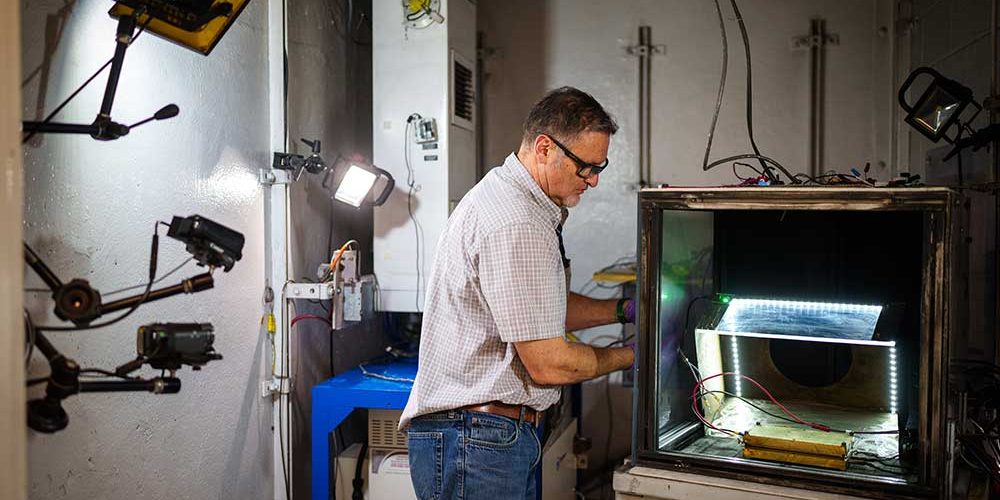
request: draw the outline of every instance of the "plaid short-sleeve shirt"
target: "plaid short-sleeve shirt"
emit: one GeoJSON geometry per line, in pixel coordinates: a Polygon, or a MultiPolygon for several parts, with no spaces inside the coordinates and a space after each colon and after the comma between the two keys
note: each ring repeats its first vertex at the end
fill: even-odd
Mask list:
{"type": "Polygon", "coordinates": [[[560,337],[564,334],[566,309],[566,278],[556,230],[562,219],[562,210],[545,195],[515,154],[510,154],[502,165],[491,170],[462,200],[453,212],[439,241],[428,285],[423,319],[417,376],[400,422],[401,429],[407,427],[411,419],[420,415],[493,401],[528,406],[541,411],[557,402],[560,396],[560,387],[535,385],[517,355],[514,343],[560,337]]]}

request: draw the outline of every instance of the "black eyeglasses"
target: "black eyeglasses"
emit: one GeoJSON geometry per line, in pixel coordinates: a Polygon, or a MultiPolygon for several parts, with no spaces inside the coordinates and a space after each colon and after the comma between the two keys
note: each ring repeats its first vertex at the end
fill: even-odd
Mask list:
{"type": "Polygon", "coordinates": [[[545,134],[551,140],[572,160],[576,163],[577,167],[576,175],[585,180],[597,175],[601,174],[604,169],[608,167],[609,161],[606,157],[603,163],[599,165],[589,163],[581,159],[573,153],[565,146],[553,137],[551,135],[545,134]]]}

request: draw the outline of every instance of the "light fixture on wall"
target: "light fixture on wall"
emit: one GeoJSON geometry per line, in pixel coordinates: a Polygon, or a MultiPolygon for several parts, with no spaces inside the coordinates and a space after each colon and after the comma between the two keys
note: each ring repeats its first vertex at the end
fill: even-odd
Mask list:
{"type": "Polygon", "coordinates": [[[937,71],[928,67],[922,67],[914,70],[900,88],[897,96],[901,107],[907,112],[904,121],[932,141],[937,142],[943,138],[950,143],[954,143],[957,138],[946,135],[952,127],[957,125],[956,135],[966,129],[971,132],[968,125],[983,108],[974,99],[972,91],[960,83],[945,77],[937,71]],[[911,106],[906,99],[906,94],[919,76],[929,75],[932,79],[915,103],[911,106]],[[962,113],[971,105],[976,108],[976,112],[966,121],[961,120],[962,113]]]}
{"type": "Polygon", "coordinates": [[[334,195],[335,199],[353,206],[358,207],[367,203],[373,206],[380,206],[385,202],[395,186],[394,178],[388,172],[375,166],[361,162],[356,161],[348,163],[347,169],[340,180],[334,195]],[[373,189],[380,179],[384,181],[377,197],[371,197],[373,189]]]}
{"type": "Polygon", "coordinates": [[[950,152],[943,157],[943,161],[948,161],[966,147],[972,147],[974,152],[1000,137],[1000,125],[995,124],[976,131],[970,126],[984,107],[976,101],[972,90],[960,83],[943,76],[940,72],[928,67],[920,67],[913,71],[901,86],[897,95],[900,106],[907,112],[904,121],[927,138],[936,143],[943,139],[954,146],[950,152]],[[932,78],[915,103],[911,105],[906,98],[906,94],[920,76],[928,76],[932,78]],[[962,117],[970,107],[976,110],[967,117],[962,117]]]}
{"type": "Polygon", "coordinates": [[[381,206],[391,194],[395,186],[395,180],[390,173],[360,158],[346,158],[338,154],[331,167],[321,157],[321,141],[317,139],[309,140],[303,138],[299,140],[312,149],[308,157],[292,153],[274,153],[272,165],[272,169],[289,172],[289,177],[292,182],[297,181],[303,172],[314,174],[325,173],[321,187],[333,191],[332,198],[355,207],[364,205],[381,206]],[[381,183],[381,189],[374,190],[381,183]]]}

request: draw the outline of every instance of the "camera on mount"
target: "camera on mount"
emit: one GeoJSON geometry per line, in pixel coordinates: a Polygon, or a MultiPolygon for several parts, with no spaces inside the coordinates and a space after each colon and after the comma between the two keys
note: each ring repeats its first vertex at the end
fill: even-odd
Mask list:
{"type": "Polygon", "coordinates": [[[236,261],[242,259],[242,250],[245,240],[244,236],[240,233],[208,219],[197,215],[186,217],[173,217],[167,235],[186,244],[186,249],[201,266],[220,267],[227,272],[232,268],[236,261]]]}
{"type": "Polygon", "coordinates": [[[214,326],[208,323],[154,323],[139,327],[136,334],[137,350],[137,359],[119,367],[114,371],[117,375],[124,376],[138,369],[145,363],[153,368],[173,372],[185,365],[191,366],[193,370],[198,370],[210,361],[223,359],[214,349],[214,326]]]}

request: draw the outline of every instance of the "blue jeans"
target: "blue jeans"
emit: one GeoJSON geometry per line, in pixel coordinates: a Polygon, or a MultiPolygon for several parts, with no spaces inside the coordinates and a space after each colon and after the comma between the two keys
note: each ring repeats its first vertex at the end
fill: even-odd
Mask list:
{"type": "Polygon", "coordinates": [[[412,421],[408,430],[409,463],[413,485],[418,498],[422,500],[453,499],[479,499],[502,500],[515,499],[536,500],[535,471],[540,461],[541,447],[535,427],[529,423],[485,413],[466,411],[448,411],[418,417],[412,421]]]}

